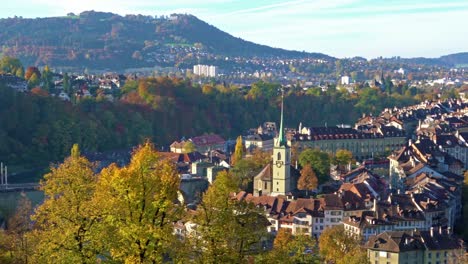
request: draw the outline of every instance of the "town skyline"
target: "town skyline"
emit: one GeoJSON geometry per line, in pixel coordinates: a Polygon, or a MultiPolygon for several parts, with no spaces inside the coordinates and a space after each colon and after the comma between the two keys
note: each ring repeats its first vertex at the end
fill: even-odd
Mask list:
{"type": "Polygon", "coordinates": [[[140,0],[134,1],[106,1],[96,2],[85,0],[78,3],[64,3],[54,0],[42,0],[38,1],[21,0],[7,3],[0,13],[1,18],[20,16],[28,18],[62,16],[72,12],[77,14],[83,11],[91,10],[116,13],[120,15],[139,14],[156,16],[183,13],[191,14],[234,36],[257,43],[284,49],[323,53],[339,58],[359,56],[367,58],[400,56],[405,57],[435,57],[467,51],[464,45],[467,41],[468,29],[461,26],[463,19],[468,13],[468,3],[458,0],[444,1],[381,1],[377,4],[373,1],[336,0],[332,1],[257,1],[243,2],[231,0],[212,0],[201,2],[186,0],[180,0],[168,2],[140,0]]]}

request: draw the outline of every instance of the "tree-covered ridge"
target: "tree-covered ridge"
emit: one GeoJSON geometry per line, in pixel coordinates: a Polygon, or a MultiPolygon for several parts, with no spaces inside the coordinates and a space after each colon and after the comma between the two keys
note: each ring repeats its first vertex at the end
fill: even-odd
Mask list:
{"type": "Polygon", "coordinates": [[[281,57],[298,57],[305,56],[321,58],[331,58],[325,55],[316,53],[307,53],[277,49],[243,40],[228,34],[206,23],[191,15],[175,15],[171,17],[157,17],[137,15],[131,15],[121,16],[117,14],[89,11],[76,15],[70,14],[63,17],[38,18],[34,19],[12,18],[0,19],[0,44],[3,48],[0,52],[4,55],[14,56],[31,65],[43,65],[97,68],[123,69],[128,68],[162,66],[176,66],[180,64],[196,64],[198,55],[208,53],[214,56],[281,57]]]}
{"type": "MultiPolygon", "coordinates": [[[[35,88],[29,93],[18,93],[7,87],[0,87],[0,141],[0,160],[12,164],[38,163],[62,160],[74,143],[78,143],[84,151],[102,151],[134,146],[147,138],[151,139],[159,146],[165,146],[178,139],[208,133],[216,133],[228,138],[234,138],[250,128],[255,127],[266,121],[276,121],[279,117],[279,85],[260,82],[253,84],[249,91],[234,87],[219,85],[193,85],[190,81],[176,78],[160,77],[156,78],[144,78],[137,81],[130,81],[122,90],[121,98],[114,102],[108,102],[98,97],[78,100],[74,103],[66,102],[50,96],[39,88],[35,88]]],[[[303,91],[294,87],[288,90],[285,99],[285,126],[294,128],[301,122],[308,125],[317,126],[353,123],[363,113],[378,113],[386,107],[410,105],[419,100],[427,99],[415,89],[414,94],[403,95],[396,93],[389,95],[374,88],[364,87],[356,95],[330,89],[326,92],[303,91]]]]}

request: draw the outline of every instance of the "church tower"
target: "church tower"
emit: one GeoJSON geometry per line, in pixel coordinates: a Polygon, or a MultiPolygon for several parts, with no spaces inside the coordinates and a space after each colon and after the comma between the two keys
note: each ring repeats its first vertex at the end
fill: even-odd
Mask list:
{"type": "Polygon", "coordinates": [[[284,95],[282,95],[281,110],[281,115],[279,131],[278,138],[274,141],[273,155],[272,186],[271,191],[272,195],[285,195],[293,189],[291,185],[290,164],[291,166],[291,153],[290,149],[287,144],[286,137],[285,138],[283,123],[284,95]]]}

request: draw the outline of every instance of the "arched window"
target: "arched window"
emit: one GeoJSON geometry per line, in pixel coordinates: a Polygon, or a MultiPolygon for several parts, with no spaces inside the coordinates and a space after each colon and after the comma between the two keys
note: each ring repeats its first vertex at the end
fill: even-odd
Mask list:
{"type": "Polygon", "coordinates": [[[281,154],[279,151],[277,155],[277,160],[281,160],[281,154]]]}

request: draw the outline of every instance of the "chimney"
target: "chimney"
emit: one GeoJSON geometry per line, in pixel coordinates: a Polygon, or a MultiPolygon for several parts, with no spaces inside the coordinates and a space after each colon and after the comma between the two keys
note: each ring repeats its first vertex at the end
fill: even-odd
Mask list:
{"type": "Polygon", "coordinates": [[[433,234],[434,230],[434,227],[431,227],[430,230],[430,236],[433,237],[434,233],[433,234]]]}

